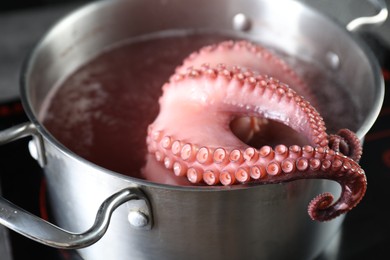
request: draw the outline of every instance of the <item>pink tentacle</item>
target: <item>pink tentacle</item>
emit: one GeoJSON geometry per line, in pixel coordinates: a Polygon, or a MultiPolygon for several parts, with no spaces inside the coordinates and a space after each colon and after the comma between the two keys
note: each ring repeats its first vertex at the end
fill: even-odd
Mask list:
{"type": "Polygon", "coordinates": [[[336,135],[330,135],[329,138],[329,146],[334,150],[340,152],[345,155],[353,159],[354,161],[359,162],[360,159],[362,155],[362,146],[359,138],[357,137],[355,133],[354,133],[348,129],[340,129],[336,135]]]}
{"type": "MultiPolygon", "coordinates": [[[[356,206],[360,202],[364,195],[367,187],[367,183],[365,175],[363,170],[359,167],[358,169],[340,170],[337,171],[332,174],[338,177],[335,180],[341,184],[342,189],[340,197],[336,202],[332,204],[333,200],[333,195],[329,193],[324,193],[319,195],[313,199],[310,203],[308,207],[308,213],[310,217],[314,220],[323,221],[327,221],[347,212],[356,206]]],[[[352,159],[345,164],[351,163],[352,159]]],[[[342,167],[344,167],[345,163],[342,167]]]]}
{"type": "MultiPolygon", "coordinates": [[[[321,221],[330,220],[348,211],[357,205],[365,194],[367,184],[364,172],[357,163],[361,155],[361,146],[357,137],[350,130],[342,130],[336,135],[328,137],[324,121],[315,108],[301,96],[286,85],[273,78],[256,74],[247,69],[243,71],[236,67],[231,68],[221,65],[214,67],[206,65],[199,68],[192,68],[183,73],[176,73],[163,87],[163,95],[160,99],[160,113],[148,129],[147,142],[149,152],[178,178],[187,178],[190,183],[212,185],[232,185],[236,183],[250,183],[268,184],[286,182],[302,179],[327,179],[337,181],[342,187],[341,197],[333,204],[333,195],[326,193],[319,195],[310,202],[308,209],[309,216],[314,220],[321,221]],[[289,147],[282,145],[272,147],[265,145],[257,149],[244,143],[234,135],[229,127],[236,115],[252,118],[263,118],[278,121],[295,130],[307,138],[308,145],[304,146],[293,145],[289,147]]],[[[249,120],[250,124],[238,129],[243,139],[252,137],[253,120],[249,120]]]]}

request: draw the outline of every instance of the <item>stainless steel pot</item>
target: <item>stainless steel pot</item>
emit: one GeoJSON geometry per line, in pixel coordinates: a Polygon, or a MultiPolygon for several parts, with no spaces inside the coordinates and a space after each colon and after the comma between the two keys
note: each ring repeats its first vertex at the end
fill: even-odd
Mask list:
{"type": "Polygon", "coordinates": [[[126,39],[159,31],[175,29],[206,29],[239,33],[296,56],[326,64],[335,76],[343,78],[345,83],[352,89],[363,119],[357,132],[362,140],[378,116],[383,101],[384,85],[378,65],[370,52],[362,42],[349,32],[364,24],[379,23],[387,18],[387,10],[382,1],[378,1],[380,9],[379,14],[367,20],[354,20],[345,29],[320,13],[294,1],[244,0],[240,1],[210,0],[187,1],[173,0],[153,1],[130,0],[126,1],[103,1],[90,4],[69,15],[52,28],[35,49],[23,69],[21,94],[24,107],[30,119],[27,123],[0,132],[0,142],[4,143],[26,136],[32,136],[29,147],[32,155],[36,158],[44,170],[56,223],[64,230],[28,213],[2,198],[0,200],[0,222],[13,230],[44,244],[61,248],[76,248],[85,259],[286,259],[293,256],[297,259],[313,259],[336,237],[343,220],[342,216],[325,223],[312,222],[307,215],[306,208],[311,198],[324,191],[339,192],[338,185],[328,181],[305,180],[282,184],[246,187],[238,185],[232,188],[202,188],[167,186],[129,177],[97,166],[85,160],[63,146],[46,130],[37,117],[45,98],[53,86],[106,47],[126,39]]]}

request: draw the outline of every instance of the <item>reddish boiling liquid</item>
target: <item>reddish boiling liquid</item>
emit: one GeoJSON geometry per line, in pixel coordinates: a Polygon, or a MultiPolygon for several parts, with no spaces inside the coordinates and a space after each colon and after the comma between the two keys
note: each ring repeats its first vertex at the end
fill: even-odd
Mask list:
{"type": "MultiPolygon", "coordinates": [[[[232,38],[218,35],[194,35],[190,36],[172,36],[161,38],[153,38],[142,41],[125,43],[114,48],[107,50],[83,66],[54,88],[55,92],[50,94],[50,99],[45,101],[45,110],[39,113],[44,125],[55,138],[75,153],[96,164],[117,172],[135,177],[142,178],[140,169],[145,165],[146,151],[146,135],[147,127],[154,119],[158,113],[158,99],[161,94],[161,87],[169,78],[176,68],[187,55],[203,46],[232,38]]],[[[267,137],[270,144],[283,143],[287,144],[302,143],[301,138],[288,128],[272,122],[262,135],[258,136],[259,143],[267,143],[267,137]]],[[[353,106],[340,106],[343,94],[339,100],[331,100],[341,109],[336,109],[332,114],[354,114],[344,109],[353,109],[353,106]]],[[[316,73],[307,72],[309,78],[318,79],[316,73]]],[[[326,103],[330,101],[325,93],[324,97],[320,97],[321,102],[326,103]]],[[[338,125],[338,122],[331,122],[331,125],[338,125]]],[[[354,120],[350,118],[353,129],[354,120]]]]}

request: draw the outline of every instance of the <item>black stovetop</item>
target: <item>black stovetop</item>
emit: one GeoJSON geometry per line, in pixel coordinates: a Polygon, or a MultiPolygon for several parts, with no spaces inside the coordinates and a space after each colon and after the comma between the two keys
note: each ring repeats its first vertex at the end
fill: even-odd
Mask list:
{"type": "MultiPolygon", "coordinates": [[[[366,172],[368,180],[368,187],[366,195],[360,204],[347,215],[342,227],[339,252],[336,260],[382,259],[389,255],[387,246],[390,242],[390,213],[386,208],[390,194],[390,190],[387,183],[390,179],[390,91],[385,91],[385,102],[378,119],[366,137],[364,145],[364,152],[361,163],[366,172]]],[[[1,191],[4,197],[34,214],[42,216],[41,208],[44,203],[44,191],[42,184],[43,175],[41,169],[30,155],[27,146],[28,140],[20,140],[12,143],[0,146],[1,169],[0,174],[1,191]]],[[[26,259],[80,259],[71,251],[61,251],[47,247],[26,238],[12,231],[8,231],[11,259],[17,260],[26,259]]],[[[20,105],[19,97],[15,96],[7,99],[0,99],[0,129],[4,129],[21,122],[25,122],[27,119],[20,105]]],[[[375,34],[367,32],[361,35],[372,49],[380,62],[386,83],[386,90],[390,89],[390,46],[375,34]]],[[[46,25],[54,21],[61,12],[65,13],[73,7],[67,6],[59,10],[49,18],[45,20],[46,25]]],[[[325,256],[321,256],[317,259],[326,260],[325,256]]],[[[30,40],[34,42],[38,38],[30,40]]]]}

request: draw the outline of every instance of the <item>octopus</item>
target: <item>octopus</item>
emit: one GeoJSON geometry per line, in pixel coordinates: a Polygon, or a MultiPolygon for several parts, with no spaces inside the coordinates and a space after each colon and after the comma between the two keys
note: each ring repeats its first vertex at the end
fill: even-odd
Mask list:
{"type": "Polygon", "coordinates": [[[366,191],[367,183],[365,173],[359,164],[362,153],[362,147],[359,139],[352,130],[342,129],[335,134],[327,134],[324,120],[316,108],[317,100],[311,90],[292,68],[274,53],[257,44],[246,41],[226,41],[221,43],[204,47],[188,56],[169,79],[162,87],[163,93],[159,100],[160,110],[155,120],[149,125],[146,140],[149,154],[154,157],[155,161],[165,167],[174,178],[185,180],[192,184],[202,185],[271,184],[288,182],[300,179],[326,179],[338,182],[341,187],[341,195],[335,202],[332,194],[328,192],[323,193],[312,199],[308,206],[308,213],[311,219],[318,221],[328,221],[351,210],[360,202],[366,191]],[[270,144],[265,141],[252,145],[271,122],[278,122],[302,138],[293,138],[292,144],[270,144]]]}

